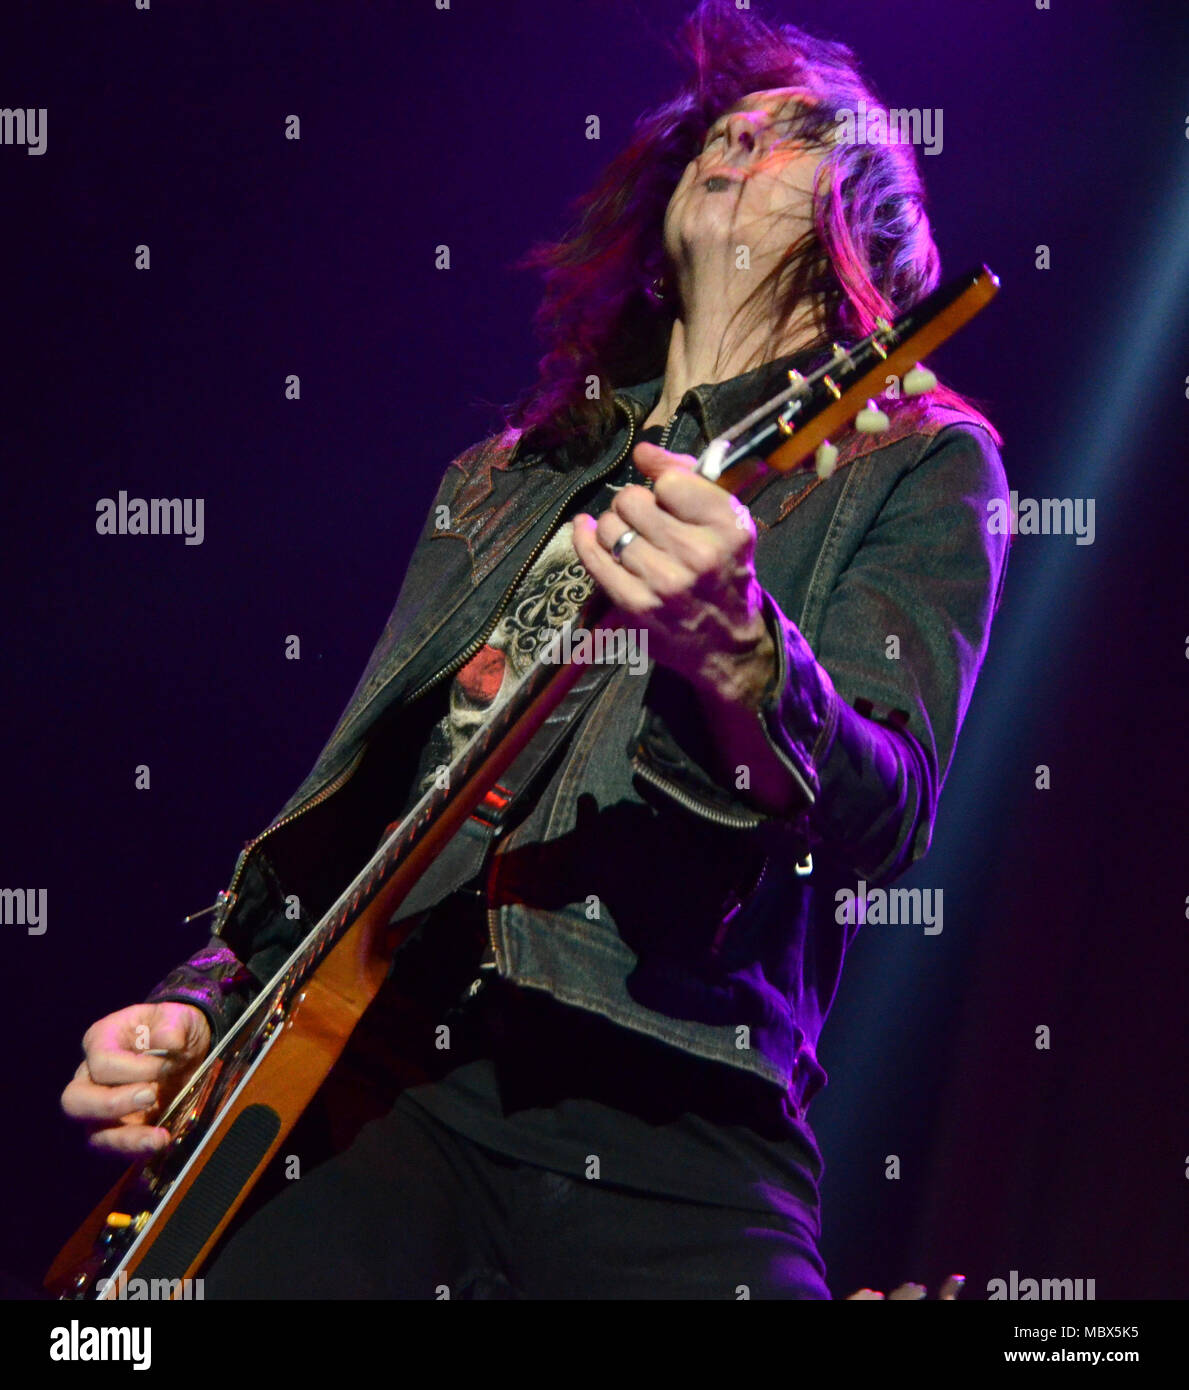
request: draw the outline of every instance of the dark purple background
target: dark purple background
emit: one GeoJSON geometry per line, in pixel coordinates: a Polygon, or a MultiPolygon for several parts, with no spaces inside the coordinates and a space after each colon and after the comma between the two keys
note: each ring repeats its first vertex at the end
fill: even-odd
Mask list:
{"type": "MultiPolygon", "coordinates": [[[[344,704],[394,598],[414,535],[443,467],[532,376],[534,280],[508,266],[533,240],[562,230],[566,208],[675,78],[662,39],[686,6],[676,0],[534,0],[256,5],[156,1],[147,15],[124,3],[6,6],[0,25],[0,106],[49,107],[47,155],[0,146],[5,317],[3,374],[6,787],[0,885],[49,889],[48,933],[5,927],[5,1223],[0,1266],[31,1282],[113,1177],[59,1115],[56,1102],[92,1018],[134,1000],[204,935],[180,922],[226,883],[239,843],[264,825],[304,775],[344,704]],[[95,501],[123,489],[132,495],[205,497],[206,541],[96,536],[95,501]],[[152,245],[152,272],[131,268],[138,242],[152,245]],[[282,399],[287,373],[302,376],[301,403],[282,399]],[[151,764],[152,791],[132,789],[136,764],[151,764]],[[288,113],[302,117],[300,144],[281,138],[288,113]],[[288,633],[302,636],[303,660],[283,659],[288,633]],[[451,245],[453,269],[433,269],[437,243],[451,245]],[[601,143],[583,138],[590,113],[602,117],[601,143]]],[[[1176,5],[983,3],[788,2],[767,11],[851,43],[889,104],[944,109],[944,153],[922,160],[946,269],[987,261],[1003,277],[1000,301],[936,359],[950,380],[983,401],[1003,431],[1009,480],[1025,496],[1097,496],[1097,539],[1018,537],[988,663],[963,733],[931,854],[903,884],[945,889],[945,932],[871,926],[859,937],[821,1051],[832,1080],[812,1114],[827,1160],[824,1245],[834,1292],[963,1270],[977,1298],[995,1276],[1095,1278],[1098,1298],[1186,1296],[1185,980],[1186,438],[1186,206],[1168,195],[1189,185],[1187,26],[1176,5]],[[1053,790],[1033,789],[1038,763],[1052,766],[1053,790]],[[1034,269],[1036,244],[1052,246],[1053,269],[1034,269]],[[1036,1025],[1052,1027],[1051,1051],[1033,1047],[1036,1025]]]]}

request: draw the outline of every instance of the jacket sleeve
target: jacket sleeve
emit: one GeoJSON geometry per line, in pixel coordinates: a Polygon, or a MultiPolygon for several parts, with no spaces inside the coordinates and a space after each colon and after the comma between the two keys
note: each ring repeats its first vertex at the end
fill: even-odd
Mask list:
{"type": "MultiPolygon", "coordinates": [[[[938,432],[895,486],[828,597],[815,652],[769,592],[764,595],[768,623],[775,639],[779,670],[758,713],[767,742],[802,790],[797,804],[783,816],[757,816],[801,831],[810,849],[820,846],[838,864],[875,884],[898,876],[929,849],[940,794],[988,643],[990,626],[1002,592],[1008,537],[988,531],[988,501],[1007,497],[1007,484],[997,448],[981,426],[951,425],[938,432]]],[[[714,793],[742,809],[747,803],[718,785],[714,793]]],[[[697,767],[686,770],[704,784],[709,774],[697,767]]],[[[675,755],[671,741],[663,753],[671,763],[675,755]]],[[[651,730],[663,744],[666,734],[659,726],[651,730]]]]}
{"type": "Polygon", "coordinates": [[[218,1044],[263,987],[226,943],[213,935],[207,945],[173,970],[147,994],[146,1002],[177,1002],[190,1004],[200,1009],[206,1017],[211,1029],[212,1048],[218,1044]]]}

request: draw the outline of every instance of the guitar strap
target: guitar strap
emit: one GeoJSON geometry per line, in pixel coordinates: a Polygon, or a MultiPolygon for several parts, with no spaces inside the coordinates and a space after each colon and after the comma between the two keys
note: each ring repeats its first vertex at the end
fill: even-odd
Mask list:
{"type": "Polygon", "coordinates": [[[606,687],[615,666],[592,664],[582,673],[526,747],[518,755],[402,901],[390,921],[395,924],[435,906],[451,894],[473,883],[483,871],[492,842],[508,827],[514,810],[522,808],[529,788],[573,732],[598,692],[606,687]]]}

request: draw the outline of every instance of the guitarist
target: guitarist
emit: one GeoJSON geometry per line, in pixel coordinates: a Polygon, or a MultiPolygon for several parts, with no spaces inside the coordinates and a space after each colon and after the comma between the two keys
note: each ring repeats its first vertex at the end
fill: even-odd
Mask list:
{"type": "Polygon", "coordinates": [[[601,590],[630,639],[563,734],[544,727],[529,746],[523,785],[470,820],[397,911],[410,933],[393,958],[391,991],[411,1008],[368,1013],[373,1032],[403,1029],[420,1068],[380,1116],[231,1229],[204,1272],[206,1297],[830,1298],[819,1248],[821,1160],[806,1113],[826,1078],[816,1048],[855,927],[838,919],[836,891],[890,883],[928,851],[943,784],[986,647],[1005,572],[1007,538],[987,532],[988,502],[1008,496],[994,429],[943,386],[912,404],[888,392],[886,430],[841,437],[835,472],[774,475],[740,501],[691,471],[704,444],[786,383],[922,297],[940,276],[912,148],[839,138],[838,110],[881,109],[846,49],[717,0],[705,0],[679,37],[692,76],[671,101],[642,117],[633,141],[580,204],[572,232],[532,254],[547,283],[538,321],[549,342],[537,382],[511,410],[506,428],[448,466],[389,621],[346,711],[309,777],[241,857],[209,942],[138,1004],[95,1022],[62,1104],[103,1152],[146,1155],[169,1139],[153,1119],[367,859],[386,829],[432,785],[554,632],[601,590]]]}

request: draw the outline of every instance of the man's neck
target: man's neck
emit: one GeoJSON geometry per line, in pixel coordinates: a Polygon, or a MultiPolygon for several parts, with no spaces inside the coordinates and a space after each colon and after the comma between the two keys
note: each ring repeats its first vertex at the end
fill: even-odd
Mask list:
{"type": "Polygon", "coordinates": [[[644,423],[644,427],[666,424],[674,414],[687,390],[695,386],[726,381],[758,367],[767,361],[793,354],[813,341],[817,332],[812,312],[799,313],[776,344],[769,344],[769,326],[762,322],[743,337],[737,332],[737,324],[730,324],[730,311],[720,305],[703,308],[695,302],[685,315],[675,320],[671,331],[662,390],[657,403],[644,423]]]}

